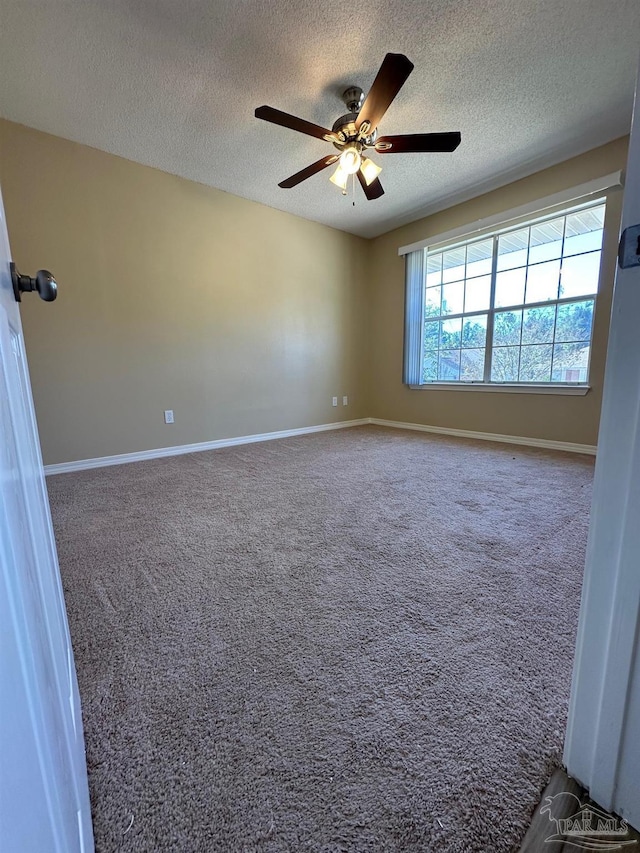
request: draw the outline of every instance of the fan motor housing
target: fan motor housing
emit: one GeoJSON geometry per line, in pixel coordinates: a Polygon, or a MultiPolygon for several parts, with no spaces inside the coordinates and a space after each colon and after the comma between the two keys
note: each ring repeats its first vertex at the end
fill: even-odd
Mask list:
{"type": "MultiPolygon", "coordinates": [[[[342,95],[342,99],[346,107],[349,112],[337,119],[332,128],[333,133],[342,133],[346,138],[347,142],[356,141],[358,137],[358,131],[356,125],[357,118],[360,111],[365,100],[365,96],[362,88],[355,86],[349,86],[344,91],[342,95]]],[[[358,140],[365,148],[374,144],[377,134],[377,129],[374,129],[370,135],[365,138],[361,138],[358,140]]],[[[333,142],[334,146],[339,149],[342,149],[343,145],[333,142]]]]}
{"type": "MultiPolygon", "coordinates": [[[[356,125],[356,121],[358,116],[358,112],[351,112],[342,116],[335,121],[332,127],[334,133],[342,132],[349,142],[356,139],[358,135],[356,125]]],[[[377,134],[377,128],[366,138],[360,140],[365,148],[374,144],[377,134]]],[[[341,150],[343,145],[333,142],[334,146],[341,150]]]]}

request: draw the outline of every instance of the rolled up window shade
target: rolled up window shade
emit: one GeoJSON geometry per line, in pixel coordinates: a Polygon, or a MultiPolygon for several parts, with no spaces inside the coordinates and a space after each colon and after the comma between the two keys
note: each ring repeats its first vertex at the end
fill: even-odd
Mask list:
{"type": "Polygon", "coordinates": [[[425,250],[421,249],[405,255],[405,317],[403,382],[408,385],[419,385],[422,381],[422,348],[425,272],[425,250]]]}

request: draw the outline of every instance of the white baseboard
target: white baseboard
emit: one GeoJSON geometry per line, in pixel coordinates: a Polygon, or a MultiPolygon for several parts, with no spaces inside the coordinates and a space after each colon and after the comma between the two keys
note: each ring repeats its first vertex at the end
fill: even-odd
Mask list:
{"type": "Polygon", "coordinates": [[[79,471],[184,454],[211,450],[296,436],[369,424],[370,418],[352,420],[278,431],[216,440],[185,445],[160,448],[149,450],[81,460],[44,466],[45,474],[49,475],[79,471]]]}
{"type": "Polygon", "coordinates": [[[596,455],[596,446],[583,444],[527,437],[480,432],[458,429],[392,421],[369,417],[368,422],[372,424],[394,428],[411,430],[452,436],[520,445],[592,455],[596,455]]]}
{"type": "Polygon", "coordinates": [[[488,433],[410,423],[398,422],[375,418],[363,418],[347,421],[337,422],[293,429],[221,439],[211,441],[94,458],[49,465],[44,468],[46,475],[66,473],[203,451],[298,436],[320,432],[370,424],[394,428],[527,446],[593,455],[596,455],[596,446],[517,436],[488,433]]]}

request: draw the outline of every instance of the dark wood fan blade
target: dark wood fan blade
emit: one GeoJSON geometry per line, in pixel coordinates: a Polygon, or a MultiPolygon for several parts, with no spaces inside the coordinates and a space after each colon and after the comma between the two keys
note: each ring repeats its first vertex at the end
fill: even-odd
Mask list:
{"type": "Polygon", "coordinates": [[[364,177],[359,170],[357,174],[360,184],[368,200],[373,200],[381,197],[384,193],[381,183],[377,177],[368,186],[364,177]]]}
{"type": "Polygon", "coordinates": [[[383,136],[376,140],[375,146],[377,153],[383,154],[392,153],[451,152],[457,148],[461,141],[461,132],[446,132],[444,133],[412,134],[391,136],[383,136]]]}
{"type": "Polygon", "coordinates": [[[331,131],[300,118],[268,106],[264,105],[259,107],[255,111],[255,116],[266,121],[321,139],[324,139],[326,135],[331,135],[331,131]]]}
{"type": "Polygon", "coordinates": [[[339,155],[329,155],[314,163],[279,183],[280,188],[291,188],[316,174],[335,163],[339,159],[339,155]]]}
{"type": "Polygon", "coordinates": [[[402,54],[388,53],[384,59],[372,86],[358,115],[355,126],[359,129],[364,120],[368,121],[372,131],[376,128],[390,105],[413,70],[414,66],[407,57],[402,54]]]}

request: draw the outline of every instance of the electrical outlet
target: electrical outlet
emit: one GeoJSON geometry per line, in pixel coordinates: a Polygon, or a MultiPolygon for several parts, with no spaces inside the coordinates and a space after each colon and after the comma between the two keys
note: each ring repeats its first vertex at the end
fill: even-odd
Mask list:
{"type": "Polygon", "coordinates": [[[345,394],[342,398],[342,404],[343,406],[347,406],[348,404],[348,396],[346,395],[345,394]]]}
{"type": "Polygon", "coordinates": [[[338,399],[335,395],[332,399],[332,406],[337,407],[338,403],[338,399]]]}
{"type": "Polygon", "coordinates": [[[165,410],[164,413],[164,418],[165,424],[173,424],[174,422],[174,414],[173,410],[165,410]]]}

